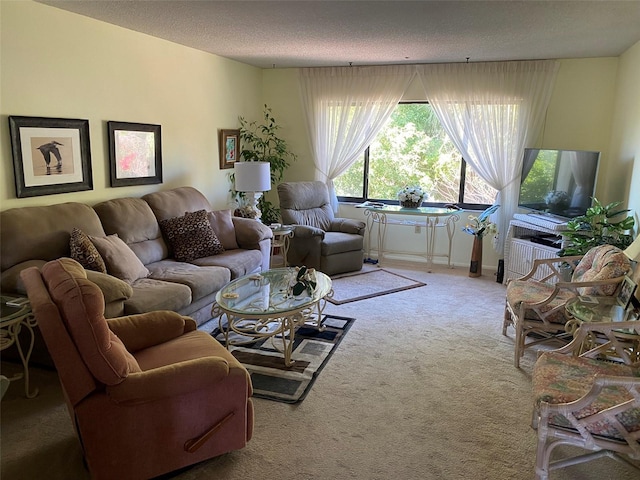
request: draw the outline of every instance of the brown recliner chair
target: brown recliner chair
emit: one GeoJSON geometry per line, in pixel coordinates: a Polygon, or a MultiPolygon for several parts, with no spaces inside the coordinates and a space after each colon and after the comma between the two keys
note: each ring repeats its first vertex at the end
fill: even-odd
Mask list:
{"type": "Polygon", "coordinates": [[[227,350],[208,334],[197,330],[194,320],[169,311],[159,311],[105,320],[102,291],[87,278],[84,269],[72,259],[63,258],[46,263],[41,271],[32,266],[21,273],[35,316],[57,370],[74,426],[81,443],[90,473],[94,479],[145,479],[157,476],[245,446],[251,437],[253,428],[252,386],[248,372],[227,350]]]}
{"type": "Polygon", "coordinates": [[[293,238],[291,238],[287,258],[289,265],[304,265],[310,268],[315,268],[328,275],[361,270],[364,258],[364,236],[366,224],[358,220],[335,217],[331,206],[327,187],[323,182],[287,182],[277,185],[282,220],[284,224],[296,225],[293,238]]]}

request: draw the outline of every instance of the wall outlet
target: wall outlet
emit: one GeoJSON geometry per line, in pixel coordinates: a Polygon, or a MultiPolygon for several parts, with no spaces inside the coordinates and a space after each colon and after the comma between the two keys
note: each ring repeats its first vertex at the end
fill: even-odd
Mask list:
{"type": "Polygon", "coordinates": [[[415,225],[415,232],[416,234],[420,234],[421,232],[421,226],[419,225],[415,225]]]}

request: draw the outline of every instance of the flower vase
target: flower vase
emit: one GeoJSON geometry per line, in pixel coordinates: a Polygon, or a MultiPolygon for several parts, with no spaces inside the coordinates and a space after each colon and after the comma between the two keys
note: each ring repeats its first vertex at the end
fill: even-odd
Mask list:
{"type": "Polygon", "coordinates": [[[483,240],[479,235],[474,235],[474,238],[471,255],[471,259],[469,273],[469,277],[480,277],[482,274],[482,258],[483,240]]]}

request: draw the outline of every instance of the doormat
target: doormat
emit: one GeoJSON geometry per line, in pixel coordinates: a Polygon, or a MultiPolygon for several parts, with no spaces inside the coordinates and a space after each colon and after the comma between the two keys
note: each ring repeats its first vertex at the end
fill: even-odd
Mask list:
{"type": "Polygon", "coordinates": [[[352,275],[343,276],[332,279],[333,297],[326,300],[332,303],[338,305],[394,293],[410,289],[426,286],[426,284],[412,279],[408,277],[381,269],[375,269],[352,275]]]}
{"type": "MultiPolygon", "coordinates": [[[[250,373],[255,397],[294,404],[303,401],[321,372],[356,319],[325,314],[323,322],[325,328],[322,332],[313,327],[301,326],[296,329],[292,355],[294,362],[290,367],[285,367],[283,354],[274,348],[271,338],[261,339],[246,345],[233,345],[228,348],[232,354],[250,373]]],[[[217,329],[211,334],[224,345],[224,335],[217,329]]],[[[279,335],[273,339],[278,344],[279,335]]]]}

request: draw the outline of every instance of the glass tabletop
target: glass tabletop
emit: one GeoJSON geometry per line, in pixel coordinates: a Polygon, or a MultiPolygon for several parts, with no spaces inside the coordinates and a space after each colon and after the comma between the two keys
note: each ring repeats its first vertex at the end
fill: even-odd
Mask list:
{"type": "Polygon", "coordinates": [[[275,315],[302,309],[317,302],[328,294],[332,287],[331,279],[322,272],[316,271],[317,286],[311,295],[306,291],[295,297],[290,292],[289,285],[295,281],[296,269],[291,267],[273,269],[257,274],[246,275],[231,282],[221,289],[216,295],[216,301],[220,307],[227,311],[241,315],[251,314],[260,315],[275,315]]]}
{"type": "Polygon", "coordinates": [[[623,321],[627,319],[629,312],[621,307],[617,302],[617,298],[613,296],[578,296],[568,301],[565,307],[569,314],[581,321],[586,322],[600,322],[623,321]]]}
{"type": "Polygon", "coordinates": [[[457,212],[457,210],[437,207],[428,207],[408,208],[397,205],[386,205],[383,207],[364,207],[368,210],[385,213],[397,213],[405,215],[410,215],[423,216],[427,215],[432,216],[446,216],[451,215],[457,212]]]}

